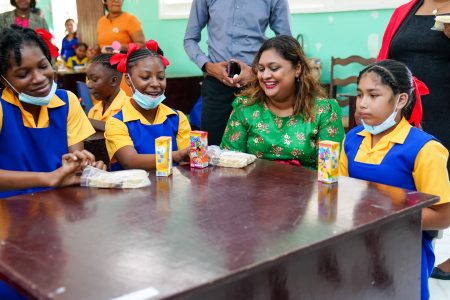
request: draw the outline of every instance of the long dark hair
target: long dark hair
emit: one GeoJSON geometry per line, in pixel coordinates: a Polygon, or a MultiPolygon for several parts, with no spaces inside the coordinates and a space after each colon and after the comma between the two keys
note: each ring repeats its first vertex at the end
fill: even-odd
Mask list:
{"type": "MultiPolygon", "coordinates": [[[[36,0],[31,0],[30,3],[30,9],[34,9],[36,6],[36,0]]],[[[15,7],[17,7],[16,0],[10,0],[10,4],[15,7]]]]}
{"type": "Polygon", "coordinates": [[[359,83],[362,76],[367,73],[374,73],[378,75],[383,85],[389,86],[395,95],[405,93],[408,95],[408,101],[402,110],[402,115],[408,120],[410,117],[416,101],[414,90],[413,76],[410,70],[404,63],[394,60],[389,59],[376,62],[368,66],[360,72],[357,81],[359,83]]]}
{"type": "Polygon", "coordinates": [[[293,67],[300,65],[301,71],[299,78],[295,85],[296,100],[294,104],[294,113],[298,114],[302,113],[305,120],[309,120],[313,117],[315,109],[315,101],[316,97],[326,97],[325,92],[313,75],[309,66],[302,48],[297,40],[290,36],[284,35],[280,35],[265,41],[255,56],[252,66],[252,71],[255,76],[249,83],[245,89],[237,96],[245,96],[250,98],[249,105],[253,104],[256,101],[267,102],[268,98],[261,87],[256,75],[258,71],[257,67],[262,53],[268,50],[273,49],[283,58],[291,62],[293,67]]]}

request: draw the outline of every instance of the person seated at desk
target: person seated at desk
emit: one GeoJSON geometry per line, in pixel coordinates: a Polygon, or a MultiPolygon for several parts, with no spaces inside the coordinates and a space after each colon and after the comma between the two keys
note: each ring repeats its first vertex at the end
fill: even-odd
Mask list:
{"type": "Polygon", "coordinates": [[[111,160],[111,170],[132,169],[154,170],[156,166],[155,151],[155,139],[161,136],[172,136],[173,161],[177,162],[189,159],[189,148],[190,144],[189,137],[191,129],[187,118],[182,112],[172,109],[161,103],[165,99],[166,79],[165,70],[169,62],[162,54],[156,42],[150,40],[142,50],[137,44],[129,43],[127,54],[116,54],[112,56],[111,61],[112,66],[118,63],[117,69],[125,74],[126,83],[133,89],[133,97],[123,106],[121,111],[106,121],[105,137],[107,150],[111,160]]]}
{"type": "Polygon", "coordinates": [[[281,35],[267,40],[259,50],[253,62],[252,71],[256,75],[245,89],[237,97],[233,103],[233,110],[230,117],[220,146],[225,149],[255,154],[259,158],[281,161],[310,168],[317,169],[318,144],[319,140],[329,140],[341,142],[344,136],[344,128],[342,122],[340,107],[336,101],[331,99],[325,99],[325,93],[318,82],[313,76],[302,49],[298,41],[290,36],[281,35]]]}
{"type": "Polygon", "coordinates": [[[86,67],[87,64],[89,60],[87,56],[87,52],[88,46],[84,43],[80,43],[76,45],[75,50],[75,55],[71,57],[67,60],[66,67],[69,69],[75,70],[75,67],[86,67]]]}
{"type": "Polygon", "coordinates": [[[125,103],[130,99],[120,87],[123,75],[118,71],[116,67],[111,65],[110,60],[113,54],[101,54],[94,57],[91,64],[88,67],[86,73],[88,81],[87,80],[87,85],[92,96],[99,101],[89,110],[88,117],[96,130],[105,131],[105,121],[120,111],[125,103]]]}
{"type": "MultiPolygon", "coordinates": [[[[340,161],[340,175],[366,180],[430,194],[437,195],[441,198],[438,203],[422,210],[422,230],[438,230],[447,228],[450,224],[450,190],[449,179],[446,167],[448,158],[448,150],[432,136],[410,125],[407,120],[420,122],[422,115],[416,108],[421,106],[420,101],[420,94],[426,90],[424,84],[413,78],[410,70],[403,63],[393,60],[383,60],[369,66],[360,73],[357,81],[358,85],[358,91],[356,109],[363,125],[350,130],[345,139],[340,161]]],[[[434,254],[430,235],[424,231],[422,237],[421,299],[429,299],[428,279],[434,266],[434,254]]]]}

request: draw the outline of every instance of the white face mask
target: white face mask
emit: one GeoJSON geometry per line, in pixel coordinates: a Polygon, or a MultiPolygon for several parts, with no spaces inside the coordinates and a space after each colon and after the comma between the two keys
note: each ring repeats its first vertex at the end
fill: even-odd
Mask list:
{"type": "Polygon", "coordinates": [[[31,104],[39,106],[47,106],[55,94],[56,93],[57,85],[53,80],[52,82],[52,86],[50,91],[48,95],[41,97],[37,97],[26,94],[22,92],[20,94],[6,78],[2,76],[2,77],[8,84],[18,95],[19,100],[22,102],[31,104]]]}
{"type": "Polygon", "coordinates": [[[397,98],[396,103],[394,110],[391,115],[389,115],[387,119],[382,122],[381,124],[372,126],[368,125],[361,118],[361,121],[364,127],[367,131],[373,135],[376,135],[385,131],[391,128],[397,124],[395,120],[396,117],[398,112],[397,110],[398,102],[399,104],[400,94],[397,98]]]}
{"type": "Polygon", "coordinates": [[[164,92],[160,95],[156,97],[153,97],[149,95],[145,94],[142,93],[137,90],[131,80],[131,76],[128,74],[131,83],[134,89],[133,95],[132,97],[139,106],[145,110],[148,110],[156,108],[166,97],[165,98],[164,92]]]}

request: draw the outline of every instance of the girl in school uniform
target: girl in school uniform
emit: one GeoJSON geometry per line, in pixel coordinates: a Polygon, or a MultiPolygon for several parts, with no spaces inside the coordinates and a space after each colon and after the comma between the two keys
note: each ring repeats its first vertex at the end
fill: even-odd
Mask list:
{"type": "MultiPolygon", "coordinates": [[[[409,69],[403,63],[393,60],[383,60],[369,66],[360,73],[358,79],[358,93],[356,107],[357,112],[361,117],[362,125],[351,130],[346,136],[340,162],[340,174],[352,177],[440,196],[439,202],[432,206],[422,210],[422,230],[436,230],[447,228],[450,224],[450,191],[449,178],[446,167],[449,151],[432,136],[410,125],[407,120],[413,119],[417,121],[417,112],[420,120],[420,93],[427,88],[423,84],[413,77],[409,69]],[[410,118],[414,111],[415,116],[410,118]]],[[[432,238],[424,231],[422,238],[421,299],[429,299],[428,279],[434,264],[434,254],[431,242],[432,238]]]]}
{"type": "Polygon", "coordinates": [[[117,69],[126,74],[124,78],[133,91],[132,99],[125,104],[120,112],[107,120],[105,133],[106,145],[111,161],[111,170],[130,169],[140,169],[151,170],[155,169],[155,139],[161,136],[172,136],[173,161],[178,162],[189,158],[189,137],[191,128],[186,117],[182,112],[172,109],[161,103],[165,99],[166,79],[165,69],[170,62],[162,55],[156,42],[151,40],[146,43],[146,47],[141,49],[135,44],[129,44],[127,54],[116,54],[111,57],[111,65],[118,64],[117,69]]]}
{"type": "Polygon", "coordinates": [[[123,75],[118,71],[116,67],[111,65],[110,61],[112,54],[101,54],[94,57],[91,63],[88,67],[86,73],[88,80],[87,85],[92,96],[99,101],[89,110],[88,117],[95,129],[105,131],[105,121],[121,110],[123,106],[130,99],[120,87],[123,75]]]}
{"type": "Polygon", "coordinates": [[[76,174],[82,166],[89,164],[104,168],[103,162],[96,163],[93,155],[83,149],[83,140],[95,132],[84,113],[75,95],[64,90],[57,90],[54,80],[54,72],[50,63],[51,57],[49,47],[53,45],[39,36],[34,30],[17,27],[5,29],[0,36],[0,79],[4,87],[0,91],[0,198],[25,193],[33,192],[51,187],[65,186],[79,183],[79,178],[76,174]]]}

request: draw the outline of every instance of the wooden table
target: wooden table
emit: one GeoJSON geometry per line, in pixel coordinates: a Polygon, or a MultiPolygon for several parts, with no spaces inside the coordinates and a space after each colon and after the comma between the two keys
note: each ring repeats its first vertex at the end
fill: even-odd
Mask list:
{"type": "Polygon", "coordinates": [[[96,160],[101,160],[106,164],[108,165],[110,161],[105,142],[104,132],[100,131],[97,131],[97,132],[88,138],[84,141],[84,149],[88,150],[89,151],[95,155],[96,160]]]}
{"type": "Polygon", "coordinates": [[[185,165],[177,168],[170,178],[157,178],[151,173],[151,187],[134,190],[112,190],[75,187],[15,197],[0,201],[1,215],[0,272],[13,285],[21,289],[31,298],[46,299],[112,299],[139,291],[154,298],[195,299],[418,299],[421,244],[421,208],[437,201],[437,197],[343,177],[338,184],[328,185],[317,182],[315,172],[262,160],[244,169],[208,168],[203,170],[191,169],[185,165]]]}
{"type": "Polygon", "coordinates": [[[165,93],[167,99],[163,102],[170,107],[181,111],[186,114],[189,114],[198,99],[201,94],[201,83],[203,79],[203,75],[191,74],[171,73],[167,73],[167,85],[165,93]]]}
{"type": "Polygon", "coordinates": [[[79,97],[76,82],[79,81],[85,82],[86,80],[86,73],[84,72],[74,72],[69,70],[69,71],[62,72],[60,71],[55,74],[57,74],[56,76],[59,87],[60,88],[71,91],[72,92],[79,97]]]}

